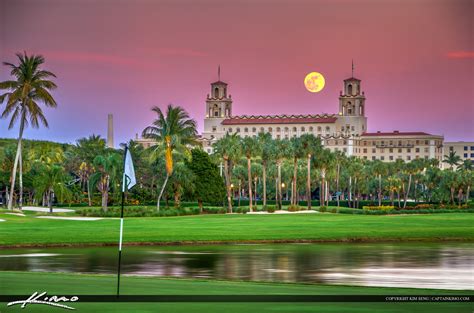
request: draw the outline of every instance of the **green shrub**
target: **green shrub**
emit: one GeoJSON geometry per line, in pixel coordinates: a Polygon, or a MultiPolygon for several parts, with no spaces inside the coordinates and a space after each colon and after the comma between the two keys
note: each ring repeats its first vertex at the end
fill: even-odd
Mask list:
{"type": "Polygon", "coordinates": [[[287,209],[290,212],[296,212],[301,210],[300,206],[296,205],[289,205],[287,209]]]}
{"type": "Polygon", "coordinates": [[[236,213],[242,213],[244,214],[249,212],[250,211],[249,207],[243,206],[239,207],[237,207],[233,208],[233,212],[236,213]]]}
{"type": "Polygon", "coordinates": [[[277,208],[273,205],[267,205],[263,207],[264,211],[267,211],[269,213],[274,213],[276,209],[277,208]]]}
{"type": "Polygon", "coordinates": [[[383,205],[379,206],[363,206],[363,210],[371,210],[380,211],[378,210],[385,211],[394,210],[395,207],[390,205],[383,205]]]}
{"type": "Polygon", "coordinates": [[[327,207],[326,206],[322,206],[320,207],[319,208],[319,212],[326,212],[327,211],[327,207]]]}

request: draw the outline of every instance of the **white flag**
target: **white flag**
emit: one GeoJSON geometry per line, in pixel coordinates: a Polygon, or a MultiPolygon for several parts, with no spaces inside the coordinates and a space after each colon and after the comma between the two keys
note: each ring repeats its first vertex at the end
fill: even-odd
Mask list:
{"type": "Polygon", "coordinates": [[[127,190],[131,189],[136,183],[136,181],[134,169],[132,158],[129,150],[126,147],[126,152],[124,164],[123,185],[122,191],[124,192],[127,190]]]}

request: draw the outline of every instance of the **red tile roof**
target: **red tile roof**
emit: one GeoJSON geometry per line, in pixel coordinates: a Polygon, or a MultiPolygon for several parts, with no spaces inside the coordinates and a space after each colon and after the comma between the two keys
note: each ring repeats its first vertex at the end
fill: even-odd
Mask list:
{"type": "Polygon", "coordinates": [[[212,85],[228,85],[228,84],[224,82],[219,80],[220,81],[217,81],[210,84],[212,85]]]}
{"type": "Polygon", "coordinates": [[[283,115],[251,116],[244,116],[234,116],[230,118],[225,119],[222,123],[224,125],[254,124],[297,124],[320,123],[333,123],[338,119],[333,115],[283,115]]]}
{"type": "Polygon", "coordinates": [[[361,80],[354,77],[351,77],[346,79],[343,81],[348,81],[352,80],[357,81],[361,81],[361,80]]]}
{"type": "Polygon", "coordinates": [[[434,136],[425,132],[403,132],[395,131],[393,132],[382,132],[368,133],[364,133],[360,136],[434,136]]]}

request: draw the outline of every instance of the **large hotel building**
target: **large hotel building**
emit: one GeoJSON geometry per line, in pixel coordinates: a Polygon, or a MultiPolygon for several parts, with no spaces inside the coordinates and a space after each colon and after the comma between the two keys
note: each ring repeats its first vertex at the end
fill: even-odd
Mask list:
{"type": "MultiPolygon", "coordinates": [[[[379,160],[390,162],[399,159],[410,161],[418,158],[435,159],[442,162],[444,155],[448,153],[446,147],[457,152],[462,159],[474,160],[474,142],[444,142],[444,137],[419,131],[415,132],[404,132],[396,130],[392,132],[369,132],[367,126],[367,117],[365,116],[366,98],[361,86],[361,80],[353,77],[344,80],[344,87],[339,96],[339,109],[337,114],[277,115],[232,115],[232,98],[228,91],[228,84],[219,80],[211,84],[211,93],[207,95],[204,128],[201,138],[204,150],[209,153],[213,152],[212,144],[227,133],[236,133],[240,136],[255,136],[261,132],[270,133],[274,139],[297,137],[303,134],[311,134],[320,137],[323,145],[333,151],[341,151],[348,155],[370,160],[379,160]]],[[[148,146],[154,143],[144,139],[138,139],[143,145],[148,146]]]]}

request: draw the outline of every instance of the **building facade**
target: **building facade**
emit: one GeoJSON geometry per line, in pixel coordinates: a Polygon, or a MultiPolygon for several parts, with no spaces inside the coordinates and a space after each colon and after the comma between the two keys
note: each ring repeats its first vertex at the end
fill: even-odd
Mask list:
{"type": "Polygon", "coordinates": [[[337,114],[279,115],[246,115],[236,116],[232,115],[232,99],[230,93],[228,96],[228,85],[224,82],[218,81],[211,84],[211,94],[206,97],[206,116],[204,120],[204,130],[202,137],[203,147],[209,153],[213,152],[212,144],[227,133],[236,133],[240,136],[256,136],[259,132],[270,133],[274,139],[297,137],[309,133],[321,138],[322,144],[332,151],[340,151],[349,156],[353,155],[365,159],[389,162],[398,159],[409,161],[419,158],[442,160],[443,152],[443,136],[433,135],[423,132],[368,132],[367,125],[367,117],[365,116],[366,102],[365,94],[361,87],[361,80],[353,77],[345,79],[339,97],[339,109],[337,114]]]}
{"type": "MultiPolygon", "coordinates": [[[[474,142],[472,141],[469,142],[465,141],[460,141],[456,142],[445,142],[444,145],[444,155],[448,155],[451,151],[453,151],[461,158],[461,162],[464,162],[466,160],[470,160],[473,164],[474,166],[474,142]]],[[[450,168],[450,164],[443,163],[441,168],[447,169],[445,168],[450,168]]]]}

